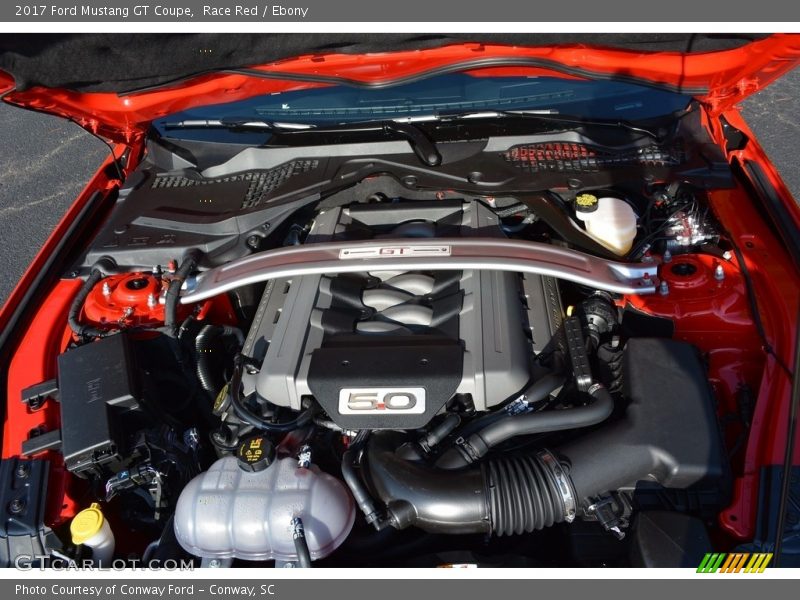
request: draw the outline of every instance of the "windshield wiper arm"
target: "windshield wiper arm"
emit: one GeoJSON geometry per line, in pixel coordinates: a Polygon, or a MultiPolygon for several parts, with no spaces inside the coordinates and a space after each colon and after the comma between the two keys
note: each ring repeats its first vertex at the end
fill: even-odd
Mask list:
{"type": "Polygon", "coordinates": [[[420,128],[411,123],[394,121],[384,121],[382,124],[385,131],[389,131],[400,135],[404,137],[410,142],[415,153],[422,162],[429,166],[438,166],[441,162],[441,156],[434,141],[429,138],[420,128]]]}
{"type": "Polygon", "coordinates": [[[557,109],[522,109],[520,110],[504,110],[500,111],[492,110],[474,112],[445,114],[440,115],[441,120],[463,120],[485,118],[527,118],[594,126],[621,128],[648,136],[660,143],[661,137],[654,132],[625,120],[602,120],[584,119],[580,117],[560,114],[557,109]]]}
{"type": "MultiPolygon", "coordinates": [[[[397,120],[385,119],[387,120],[365,121],[327,125],[315,127],[312,132],[323,134],[328,133],[353,132],[377,132],[392,133],[406,139],[410,144],[416,156],[427,166],[438,166],[441,162],[441,156],[434,141],[427,136],[424,131],[412,122],[401,119],[397,120]]],[[[306,132],[302,130],[287,130],[280,132],[289,134],[306,132]]]]}
{"type": "Polygon", "coordinates": [[[194,129],[217,128],[233,130],[263,130],[271,132],[290,133],[302,133],[313,132],[317,133],[375,131],[389,132],[400,135],[409,141],[415,153],[422,162],[428,166],[438,166],[441,162],[441,157],[434,142],[426,136],[424,132],[410,122],[387,120],[369,122],[347,123],[321,127],[311,124],[273,121],[243,117],[227,117],[219,119],[188,119],[180,121],[162,123],[165,129],[194,129]]]}
{"type": "Polygon", "coordinates": [[[271,121],[241,117],[227,117],[219,119],[189,119],[172,122],[163,122],[164,129],[189,129],[218,128],[235,130],[240,129],[275,131],[303,131],[316,128],[311,124],[271,121]]]}

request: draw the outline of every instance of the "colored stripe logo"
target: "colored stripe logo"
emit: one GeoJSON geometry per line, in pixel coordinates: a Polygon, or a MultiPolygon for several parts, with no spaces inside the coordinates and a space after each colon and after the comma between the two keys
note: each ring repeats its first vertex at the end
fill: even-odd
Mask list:
{"type": "Polygon", "coordinates": [[[774,553],[706,553],[696,572],[700,573],[763,573],[771,561],[774,553]]]}

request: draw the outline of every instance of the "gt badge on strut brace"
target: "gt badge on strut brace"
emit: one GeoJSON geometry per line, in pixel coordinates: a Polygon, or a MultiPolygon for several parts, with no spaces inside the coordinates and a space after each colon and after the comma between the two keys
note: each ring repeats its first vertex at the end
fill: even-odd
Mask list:
{"type": "Polygon", "coordinates": [[[354,259],[373,258],[410,257],[426,257],[451,256],[451,247],[447,245],[432,245],[430,246],[377,246],[346,248],[340,249],[339,256],[340,260],[354,259]]]}

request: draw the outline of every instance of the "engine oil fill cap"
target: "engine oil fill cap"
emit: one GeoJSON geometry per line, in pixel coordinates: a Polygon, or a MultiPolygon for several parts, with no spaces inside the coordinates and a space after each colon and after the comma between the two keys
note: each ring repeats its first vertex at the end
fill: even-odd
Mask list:
{"type": "Polygon", "coordinates": [[[246,471],[253,472],[257,472],[262,471],[271,465],[275,457],[275,449],[272,443],[263,435],[255,435],[244,440],[239,446],[237,452],[237,456],[239,467],[246,471]]]}

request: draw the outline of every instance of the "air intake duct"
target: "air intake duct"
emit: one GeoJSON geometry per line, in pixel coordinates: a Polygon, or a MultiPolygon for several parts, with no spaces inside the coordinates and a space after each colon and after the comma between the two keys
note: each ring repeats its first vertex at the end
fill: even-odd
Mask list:
{"type": "MultiPolygon", "coordinates": [[[[384,512],[384,519],[395,528],[414,526],[433,533],[491,533],[503,536],[530,532],[573,519],[597,498],[616,491],[631,494],[642,507],[661,501],[666,490],[684,506],[725,506],[729,497],[730,475],[706,375],[695,348],[673,340],[636,338],[629,341],[623,356],[623,393],[628,402],[624,415],[558,446],[557,452],[545,449],[534,451],[487,452],[477,463],[434,465],[406,460],[401,450],[405,435],[387,431],[373,433],[363,454],[363,475],[384,512]]],[[[527,436],[531,431],[524,415],[517,417],[523,425],[513,433],[527,436]]]]}
{"type": "Polygon", "coordinates": [[[564,521],[571,522],[575,517],[577,508],[575,491],[568,474],[554,456],[548,450],[543,450],[532,456],[517,456],[489,461],[485,466],[484,475],[487,484],[491,529],[495,535],[513,535],[539,530],[564,521]]]}
{"type": "Polygon", "coordinates": [[[493,458],[473,468],[456,471],[443,470],[408,461],[396,455],[396,434],[381,433],[372,435],[365,454],[370,483],[379,498],[385,501],[391,525],[398,529],[414,526],[433,533],[492,533],[496,535],[513,535],[537,530],[574,519],[577,509],[574,487],[567,472],[553,454],[544,449],[533,454],[493,458]]]}

